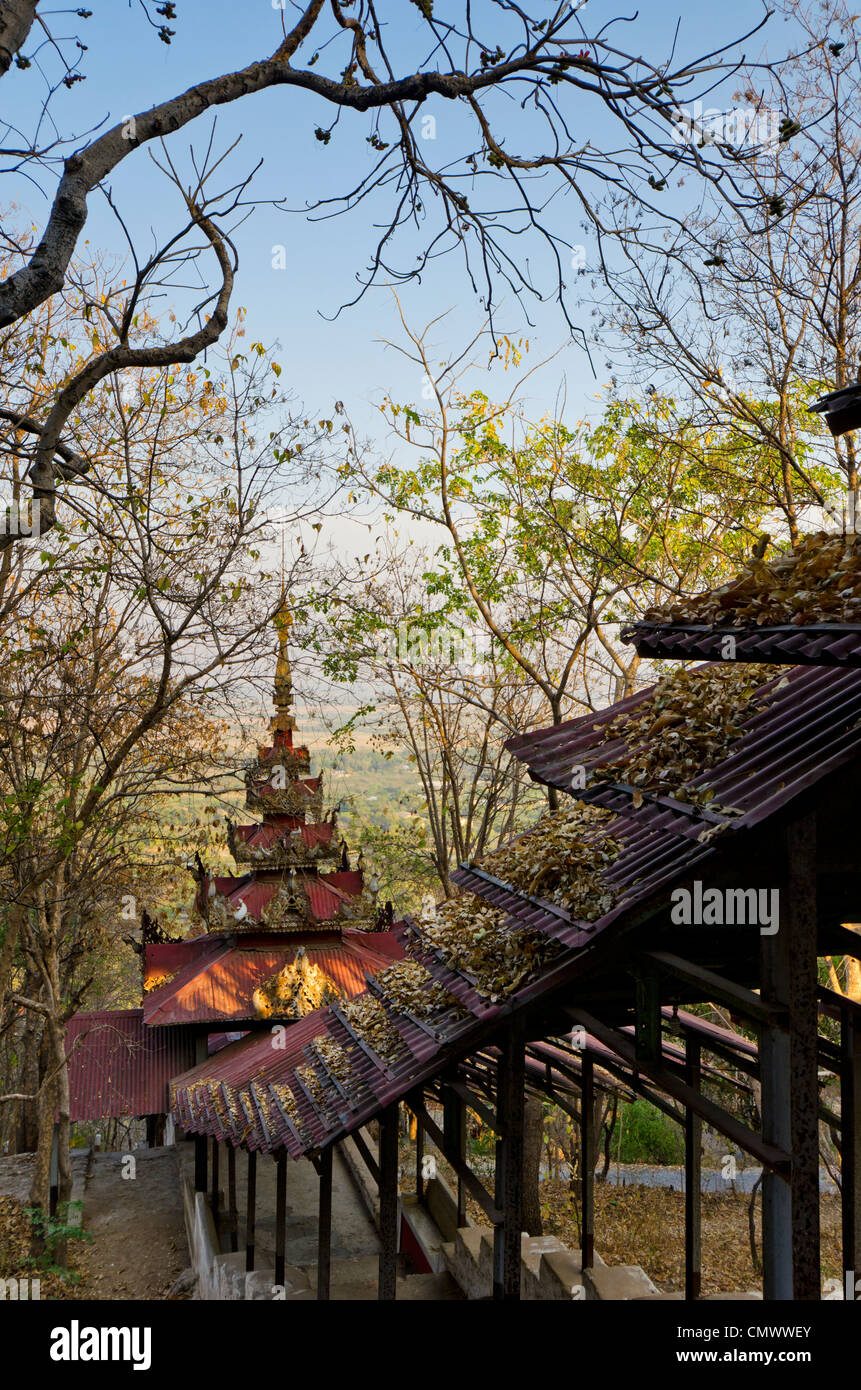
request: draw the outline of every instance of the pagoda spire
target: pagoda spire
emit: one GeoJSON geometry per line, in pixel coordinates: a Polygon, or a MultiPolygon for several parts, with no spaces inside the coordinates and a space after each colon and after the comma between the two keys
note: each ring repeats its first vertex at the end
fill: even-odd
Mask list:
{"type": "MultiPolygon", "coordinates": [[[[286,602],[286,591],[282,581],[281,602],[274,618],[278,641],[278,652],[274,685],[273,689],[275,713],[270,722],[270,730],[291,735],[297,726],[292,712],[293,702],[293,690],[292,675],[288,652],[288,634],[293,621],[286,602]]],[[[292,736],[285,740],[288,745],[292,745],[292,736]]]]}

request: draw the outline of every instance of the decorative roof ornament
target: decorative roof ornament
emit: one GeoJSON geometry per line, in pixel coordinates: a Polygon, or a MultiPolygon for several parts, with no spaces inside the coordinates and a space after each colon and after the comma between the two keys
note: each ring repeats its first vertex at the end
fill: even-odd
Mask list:
{"type": "Polygon", "coordinates": [[[297,726],[292,712],[293,702],[293,684],[288,652],[288,637],[292,622],[292,616],[287,606],[285,588],[282,582],[281,602],[274,618],[278,639],[278,652],[274,685],[273,689],[275,713],[270,722],[270,729],[274,731],[293,732],[297,726]]]}

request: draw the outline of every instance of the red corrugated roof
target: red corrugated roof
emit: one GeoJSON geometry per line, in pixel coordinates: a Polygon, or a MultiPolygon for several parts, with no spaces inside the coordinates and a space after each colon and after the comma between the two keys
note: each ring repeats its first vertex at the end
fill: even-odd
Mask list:
{"type": "Polygon", "coordinates": [[[361,871],[355,870],[336,870],[320,875],[320,881],[332,886],[349,898],[359,896],[363,889],[363,875],[361,871]]]}
{"type": "Polygon", "coordinates": [[[146,986],[156,976],[167,974],[171,975],[203,956],[210,954],[218,942],[206,933],[197,937],[175,942],[149,944],[145,946],[144,961],[144,982],[146,986]]]}
{"type": "Polygon", "coordinates": [[[306,893],[312,915],[318,922],[325,922],[337,918],[345,901],[349,900],[347,894],[341,892],[336,886],[321,879],[317,881],[305,878],[303,882],[303,887],[306,893]]]}
{"type": "MultiPolygon", "coordinates": [[[[355,1131],[386,1106],[438,1073],[441,1067],[487,1044],[493,1030],[505,1018],[539,1000],[549,1009],[575,982],[588,999],[589,967],[618,970],[619,932],[645,922],[653,942],[658,910],[668,901],[669,886],[690,880],[707,863],[717,870],[752,827],[785,810],[816,783],[861,760],[861,671],[794,669],[761,709],[753,706],[740,737],[722,762],[701,776],[716,788],[715,802],[740,807],[741,817],[709,816],[709,813],[672,803],[645,800],[642,807],[635,808],[630,793],[610,787],[599,802],[616,811],[615,818],[595,831],[596,844],[609,834],[622,850],[599,880],[616,891],[614,907],[595,922],[576,922],[564,908],[530,897],[476,868],[458,870],[452,877],[460,885],[502,909],[513,926],[526,926],[555,938],[568,948],[517,989],[505,1003],[491,1004],[479,997],[464,973],[450,969],[425,942],[418,924],[410,927],[405,937],[410,956],[425,966],[463,1006],[422,1024],[382,1001],[401,1041],[397,1053],[384,1061],[356,1039],[336,1005],[319,1011],[304,1021],[302,1034],[288,1033],[288,1048],[282,1053],[225,1051],[225,1066],[229,1069],[229,1084],[235,1092],[225,1096],[220,1083],[228,1078],[228,1070],[199,1068],[176,1081],[174,1110],[179,1121],[190,1130],[269,1151],[285,1146],[297,1158],[355,1131]],[[328,1035],[340,1044],[347,1058],[347,1073],[332,1073],[312,1037],[328,1035]],[[277,1086],[286,1085],[296,1105],[299,1119],[294,1124],[280,1102],[277,1086]],[[298,1067],[312,1065],[321,1086],[316,1098],[298,1075],[298,1067]],[[717,822],[721,833],[705,842],[697,837],[717,822]]],[[[571,764],[588,762],[601,731],[593,726],[624,711],[626,704],[512,741],[515,754],[527,761],[538,779],[570,790],[571,764]]],[[[690,958],[697,959],[697,933],[691,933],[690,958]]],[[[758,938],[743,948],[758,960],[758,938]]]]}
{"type": "Polygon", "coordinates": [[[276,944],[269,938],[224,938],[216,954],[193,964],[160,989],[151,992],[144,1000],[144,1017],[147,1025],[174,1025],[208,1021],[214,1024],[252,1020],[256,1016],[252,1001],[253,992],[294,958],[300,946],[304,946],[310,960],[325,972],[345,997],[351,997],[365,989],[365,977],[391,964],[394,951],[377,949],[376,943],[383,934],[375,934],[366,942],[359,939],[362,933],[353,931],[343,936],[339,933],[301,933],[276,944]]]}
{"type": "Polygon", "coordinates": [[[187,1033],[171,1029],[147,1028],[143,1021],[143,1009],[120,1011],[101,1011],[74,1015],[66,1025],[66,1047],[69,1058],[70,1118],[74,1121],[165,1113],[169,1108],[168,1085],[170,1078],[194,1063],[194,1041],[187,1033]]]}
{"type": "Polygon", "coordinates": [[[303,844],[309,848],[331,842],[334,828],[331,822],[305,824],[296,817],[291,817],[288,825],[274,823],[270,821],[257,824],[235,826],[235,834],[240,841],[254,848],[268,848],[277,844],[289,844],[295,832],[299,832],[303,844]]]}
{"type": "Polygon", "coordinates": [[[767,625],[743,628],[695,623],[666,623],[635,622],[621,628],[621,641],[633,644],[640,655],[653,658],[691,660],[727,660],[774,664],[837,665],[845,668],[861,666],[861,625],[841,623],[767,625]],[[733,637],[735,645],[731,659],[727,656],[726,637],[733,637]]]}
{"type": "MultiPolygon", "coordinates": [[[[307,896],[312,918],[321,923],[335,920],[340,914],[342,906],[361,891],[362,875],[355,872],[338,872],[318,876],[308,873],[298,873],[295,880],[307,896]]],[[[234,879],[215,878],[216,890],[222,894],[235,911],[244,902],[250,921],[257,922],[271,898],[286,884],[285,876],[281,870],[264,871],[234,879]]]]}

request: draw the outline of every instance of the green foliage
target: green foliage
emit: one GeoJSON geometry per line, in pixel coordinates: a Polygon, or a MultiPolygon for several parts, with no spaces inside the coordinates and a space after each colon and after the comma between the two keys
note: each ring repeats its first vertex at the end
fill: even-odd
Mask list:
{"type": "Polygon", "coordinates": [[[62,1275],[69,1282],[78,1283],[79,1275],[58,1264],[56,1258],[58,1246],[77,1240],[87,1242],[92,1241],[92,1234],[82,1228],[79,1220],[83,1206],[82,1201],[71,1201],[58,1207],[57,1215],[53,1217],[41,1207],[26,1207],[23,1212],[29,1218],[42,1252],[38,1257],[29,1256],[24,1263],[41,1270],[62,1275]],[[77,1212],[77,1218],[72,1214],[77,1212]]]}
{"type": "Polygon", "coordinates": [[[622,1105],[613,1132],[610,1149],[613,1160],[631,1164],[677,1164],[684,1161],[684,1143],[679,1127],[675,1125],[655,1107],[641,1097],[622,1105]],[[619,1143],[621,1126],[621,1148],[619,1143]]]}
{"type": "Polygon", "coordinates": [[[398,915],[418,912],[427,894],[434,896],[439,884],[426,822],[412,818],[404,822],[383,821],[382,825],[363,820],[353,831],[362,845],[366,857],[374,864],[380,881],[379,903],[390,900],[395,904],[398,915]]]}

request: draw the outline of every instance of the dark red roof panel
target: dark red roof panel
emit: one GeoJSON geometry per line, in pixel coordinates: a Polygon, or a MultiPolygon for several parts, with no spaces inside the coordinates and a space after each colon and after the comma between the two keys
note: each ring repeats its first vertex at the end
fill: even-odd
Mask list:
{"type": "MultiPolygon", "coordinates": [[[[738,807],[742,814],[708,819],[668,797],[634,809],[630,793],[610,788],[601,802],[622,813],[596,832],[596,841],[609,832],[622,850],[600,877],[615,893],[614,907],[595,923],[576,922],[564,909],[518,891],[478,868],[463,868],[453,875],[454,881],[500,908],[511,924],[554,936],[565,949],[502,1004],[480,1000],[468,978],[439,959],[415,923],[400,931],[409,955],[426,965],[463,1008],[429,1024],[388,1010],[402,1043],[395,1058],[385,1061],[355,1039],[338,1008],[322,1010],[303,1021],[303,1034],[288,1033],[288,1050],[279,1055],[224,1050],[225,1065],[230,1057],[234,1112],[226,1118],[218,1113],[220,1068],[177,1081],[176,1116],[191,1131],[211,1133],[269,1151],[284,1145],[296,1158],[344,1136],[453,1062],[486,1045],[500,1020],[538,999],[548,999],[571,982],[593,947],[615,943],[616,933],[661,905],[670,887],[701,871],[700,865],[719,856],[738,834],[783,809],[816,782],[861,757],[861,671],[797,668],[772,680],[771,699],[752,707],[735,747],[706,775],[720,805],[738,807]],[[313,1046],[311,1028],[340,1042],[352,1063],[347,1081],[331,1075],[313,1046]],[[293,1096],[300,1120],[294,1126],[278,1104],[278,1087],[286,1085],[293,1096]],[[323,1088],[317,1098],[297,1077],[297,1067],[312,1064],[323,1088]]],[[[513,740],[509,745],[539,780],[570,790],[571,766],[596,758],[602,724],[652,695],[646,691],[609,710],[513,740]]]]}
{"type": "Polygon", "coordinates": [[[256,849],[267,848],[284,843],[289,843],[292,835],[298,833],[305,847],[311,848],[331,842],[334,828],[331,822],[308,824],[300,821],[298,817],[281,818],[294,823],[285,825],[269,820],[259,824],[239,825],[235,827],[235,834],[240,841],[256,849]]]}
{"type": "Polygon", "coordinates": [[[623,641],[634,645],[639,655],[651,658],[693,660],[731,660],[755,663],[861,667],[861,626],[846,624],[773,625],[750,628],[717,627],[712,625],[676,623],[664,624],[639,622],[623,626],[620,634],[623,641]],[[726,656],[726,637],[734,638],[734,657],[726,656]]]}
{"type": "Polygon", "coordinates": [[[74,1121],[165,1113],[169,1107],[168,1085],[170,1078],[192,1065],[194,1058],[194,1040],[186,1033],[169,1029],[145,1027],[142,1011],[134,1010],[79,1013],[71,1018],[66,1027],[66,1046],[69,1059],[70,1117],[74,1121]]]}
{"type": "Polygon", "coordinates": [[[247,938],[222,938],[220,950],[180,973],[174,980],[146,996],[143,1010],[146,1023],[151,1026],[210,1022],[215,1025],[252,1020],[256,1017],[252,999],[255,990],[294,959],[299,946],[304,946],[310,960],[325,972],[346,998],[364,991],[366,974],[376,972],[392,963],[392,954],[374,947],[383,934],[368,936],[366,945],[361,933],[309,933],[290,937],[289,943],[256,939],[252,945],[247,938]]]}
{"type": "MultiPolygon", "coordinates": [[[[794,799],[819,779],[861,755],[861,671],[829,668],[795,667],[765,677],[748,716],[741,719],[742,735],[720,763],[693,779],[693,787],[709,786],[716,805],[736,808],[742,815],[731,815],[691,806],[670,796],[655,796],[646,792],[640,809],[633,807],[633,789],[613,780],[611,767],[595,784],[572,794],[637,821],[639,825],[697,840],[713,826],[718,835],[753,826],[794,799]]],[[[601,742],[604,725],[652,697],[654,686],[606,710],[511,739],[506,746],[528,766],[533,779],[571,793],[573,770],[579,766],[589,769],[624,748],[624,741],[601,742]]]]}

